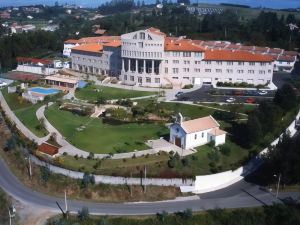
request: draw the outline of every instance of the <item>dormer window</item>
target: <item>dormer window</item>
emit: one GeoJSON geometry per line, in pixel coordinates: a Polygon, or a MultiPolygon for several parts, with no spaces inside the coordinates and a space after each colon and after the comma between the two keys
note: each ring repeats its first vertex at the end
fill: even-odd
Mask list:
{"type": "Polygon", "coordinates": [[[142,32],[140,34],[140,39],[145,40],[145,34],[146,33],[142,32]]]}
{"type": "Polygon", "coordinates": [[[152,38],[149,34],[148,36],[148,40],[152,40],[152,38]]]}
{"type": "Polygon", "coordinates": [[[133,38],[133,39],[137,39],[137,34],[135,34],[133,38]]]}

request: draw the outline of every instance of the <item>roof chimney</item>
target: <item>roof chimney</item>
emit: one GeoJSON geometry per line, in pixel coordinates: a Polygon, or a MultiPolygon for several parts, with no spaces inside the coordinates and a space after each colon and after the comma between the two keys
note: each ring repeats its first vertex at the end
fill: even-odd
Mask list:
{"type": "Polygon", "coordinates": [[[176,123],[177,123],[181,125],[183,121],[183,117],[181,113],[179,113],[177,114],[176,123]]]}

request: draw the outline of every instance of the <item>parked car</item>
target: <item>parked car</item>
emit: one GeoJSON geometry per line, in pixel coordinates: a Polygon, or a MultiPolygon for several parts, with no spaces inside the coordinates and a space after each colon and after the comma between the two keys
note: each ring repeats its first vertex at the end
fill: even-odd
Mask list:
{"type": "Polygon", "coordinates": [[[226,102],[231,103],[235,101],[236,99],[232,97],[231,97],[227,99],[226,98],[226,102]]]}
{"type": "Polygon", "coordinates": [[[251,104],[255,103],[255,99],[251,97],[249,98],[247,98],[245,102],[251,104]]]}
{"type": "Polygon", "coordinates": [[[243,92],[240,90],[235,90],[234,93],[234,95],[239,96],[243,95],[243,92]]]}
{"type": "Polygon", "coordinates": [[[264,95],[268,94],[268,92],[264,90],[261,90],[259,91],[258,92],[259,95],[264,95]]]}
{"type": "Polygon", "coordinates": [[[175,97],[179,97],[182,93],[183,95],[183,92],[179,92],[175,94],[175,97]]]}

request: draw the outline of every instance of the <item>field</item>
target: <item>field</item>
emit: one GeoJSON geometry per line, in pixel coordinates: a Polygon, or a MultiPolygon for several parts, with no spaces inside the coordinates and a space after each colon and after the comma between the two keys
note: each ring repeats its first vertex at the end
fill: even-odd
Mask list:
{"type": "Polygon", "coordinates": [[[164,125],[155,123],[132,123],[117,125],[104,124],[102,119],[78,116],[66,111],[60,111],[56,105],[50,107],[46,112],[46,116],[50,123],[60,131],[66,138],[69,141],[75,146],[90,152],[97,153],[108,153],[127,152],[137,150],[143,150],[149,148],[143,143],[150,139],[158,138],[167,134],[168,130],[164,125]],[[86,127],[81,131],[77,131],[77,128],[82,126],[86,127]]]}
{"type": "Polygon", "coordinates": [[[123,99],[139,97],[153,95],[158,94],[155,92],[141,91],[137,91],[124,89],[108,87],[93,85],[89,85],[84,88],[80,89],[77,89],[75,94],[76,98],[83,100],[93,101],[97,101],[101,96],[107,100],[118,99],[123,99]]]}

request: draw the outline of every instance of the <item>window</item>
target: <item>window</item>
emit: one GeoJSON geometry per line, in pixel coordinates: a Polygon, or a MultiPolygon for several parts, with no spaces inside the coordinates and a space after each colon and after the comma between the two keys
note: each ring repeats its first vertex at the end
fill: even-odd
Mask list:
{"type": "Polygon", "coordinates": [[[134,76],[130,76],[130,81],[134,81],[134,76]]]}
{"type": "Polygon", "coordinates": [[[195,64],[201,64],[201,61],[195,61],[195,64]]]}
{"type": "Polygon", "coordinates": [[[155,78],[155,83],[160,83],[160,78],[155,78]]]}
{"type": "Polygon", "coordinates": [[[191,52],[183,52],[183,57],[191,57],[191,52]]]}
{"type": "Polygon", "coordinates": [[[249,75],[250,74],[254,74],[254,70],[248,70],[249,75]]]}
{"type": "Polygon", "coordinates": [[[146,77],[146,83],[151,83],[151,78],[150,77],[146,77]]]}
{"type": "Polygon", "coordinates": [[[217,61],[217,65],[222,65],[222,62],[221,61],[217,61]]]}
{"type": "Polygon", "coordinates": [[[204,136],[204,132],[203,131],[201,135],[203,139],[204,136]]]}
{"type": "Polygon", "coordinates": [[[124,79],[127,80],[127,75],[124,75],[124,79]]]}
{"type": "Polygon", "coordinates": [[[173,74],[178,74],[179,70],[178,68],[173,68],[173,74]]]}
{"type": "Polygon", "coordinates": [[[210,73],[211,71],[211,69],[205,69],[205,73],[206,72],[210,73]]]}
{"type": "Polygon", "coordinates": [[[189,77],[183,77],[183,79],[189,80],[189,77]]]}
{"type": "Polygon", "coordinates": [[[172,77],[172,79],[178,79],[178,77],[172,77]]]}
{"type": "Polygon", "coordinates": [[[195,52],[194,55],[196,57],[202,57],[202,53],[200,52],[195,52]]]}
{"type": "Polygon", "coordinates": [[[211,61],[205,61],[206,66],[207,65],[210,65],[211,63],[211,61]]]}
{"type": "Polygon", "coordinates": [[[200,72],[200,69],[199,68],[195,68],[194,71],[195,72],[200,72]]]}
{"type": "Polygon", "coordinates": [[[262,66],[266,66],[266,63],[262,62],[259,64],[262,66]]]}
{"type": "Polygon", "coordinates": [[[231,69],[227,69],[226,72],[229,73],[233,73],[233,70],[231,69]]]}
{"type": "Polygon", "coordinates": [[[152,38],[149,34],[148,36],[148,40],[152,40],[152,38]]]}
{"type": "Polygon", "coordinates": [[[189,72],[189,68],[183,68],[184,73],[185,72],[189,72]]]}
{"type": "Polygon", "coordinates": [[[197,134],[195,134],[194,138],[196,141],[197,137],[197,134]]]}
{"type": "Polygon", "coordinates": [[[168,74],[168,68],[166,66],[165,71],[165,73],[168,74]]]}
{"type": "Polygon", "coordinates": [[[241,74],[245,71],[242,70],[237,70],[238,73],[241,74]]]}
{"type": "Polygon", "coordinates": [[[251,66],[255,66],[255,62],[249,62],[250,67],[251,66]]]}
{"type": "Polygon", "coordinates": [[[242,66],[243,64],[244,66],[244,62],[238,62],[238,65],[242,66]]]}
{"type": "Polygon", "coordinates": [[[186,60],[184,60],[184,64],[190,64],[190,61],[186,60]]]}
{"type": "Polygon", "coordinates": [[[268,73],[271,73],[273,71],[269,70],[268,69],[268,73]]]}
{"type": "Polygon", "coordinates": [[[140,35],[140,39],[145,40],[145,33],[141,32],[140,35]]]}
{"type": "Polygon", "coordinates": [[[165,60],[165,63],[168,64],[168,60],[165,60]]]}
{"type": "Polygon", "coordinates": [[[172,56],[173,54],[173,57],[179,57],[180,56],[180,52],[173,52],[172,56]]]}
{"type": "Polygon", "coordinates": [[[216,73],[222,73],[222,69],[216,69],[216,73]]]}
{"type": "Polygon", "coordinates": [[[179,60],[173,60],[174,65],[175,64],[179,64],[179,60]]]}
{"type": "Polygon", "coordinates": [[[227,62],[227,65],[233,65],[233,62],[227,62]]]}
{"type": "Polygon", "coordinates": [[[263,70],[259,70],[259,74],[265,74],[265,71],[263,70]]]}

